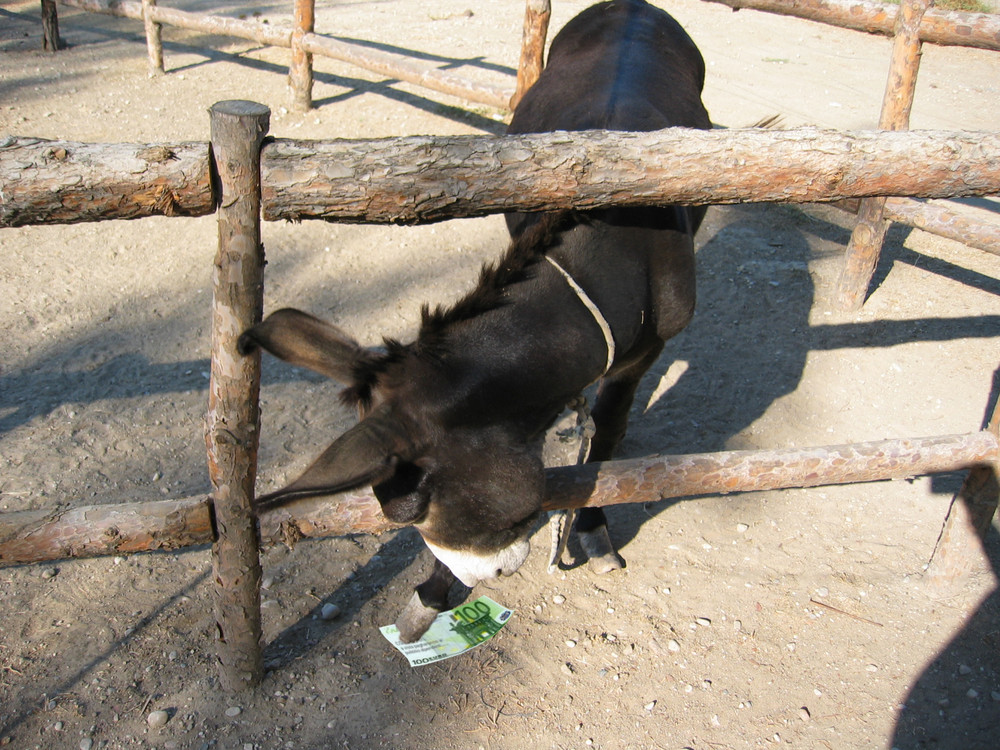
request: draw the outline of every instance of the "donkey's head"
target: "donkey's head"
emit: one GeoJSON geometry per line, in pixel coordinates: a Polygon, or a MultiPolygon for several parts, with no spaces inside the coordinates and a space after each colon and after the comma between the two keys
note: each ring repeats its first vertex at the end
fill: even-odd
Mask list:
{"type": "Polygon", "coordinates": [[[516,571],[528,556],[527,536],[540,510],[544,494],[544,471],[539,457],[513,431],[481,418],[475,403],[464,392],[464,385],[477,380],[477,375],[448,365],[443,358],[421,350],[421,346],[387,342],[386,350],[366,350],[337,328],[298,310],[284,308],[241,336],[240,347],[245,354],[258,346],[295,365],[304,366],[347,385],[345,399],[359,406],[363,419],[332,443],[293,483],[258,500],[262,506],[272,506],[302,497],[332,494],[370,484],[388,520],[416,526],[433,554],[467,586],[516,571]]]}

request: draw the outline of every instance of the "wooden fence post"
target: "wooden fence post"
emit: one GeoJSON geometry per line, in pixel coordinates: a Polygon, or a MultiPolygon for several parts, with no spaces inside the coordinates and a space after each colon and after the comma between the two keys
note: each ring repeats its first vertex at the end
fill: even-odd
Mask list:
{"type": "Polygon", "coordinates": [[[515,108],[524,94],[537,80],[543,68],[546,37],[551,14],[551,0],[527,0],[523,27],[521,52],[517,75],[516,90],[509,104],[511,111],[515,108]]]}
{"type": "MultiPolygon", "coordinates": [[[[908,129],[922,46],[919,34],[921,21],[932,0],[903,0],[897,18],[891,62],[879,123],[880,130],[903,130],[908,129]]],[[[863,304],[878,260],[888,227],[888,222],[884,217],[885,197],[862,199],[858,215],[858,221],[853,231],[845,255],[845,263],[838,290],[838,303],[843,310],[858,310],[863,304]]]]}
{"type": "Polygon", "coordinates": [[[143,19],[146,37],[148,61],[148,76],[153,77],[164,73],[164,67],[162,47],[162,25],[154,21],[152,11],[156,6],[157,0],[142,0],[143,19]]]}
{"type": "Polygon", "coordinates": [[[295,111],[303,112],[312,109],[313,65],[313,55],[302,48],[303,38],[314,31],[314,0],[294,0],[294,26],[291,38],[291,62],[289,72],[289,82],[291,97],[291,108],[295,111]]]}
{"type": "Polygon", "coordinates": [[[236,349],[239,335],[262,318],[264,253],[260,240],[260,149],[269,126],[270,110],[263,105],[246,101],[222,101],[210,107],[211,141],[217,178],[218,214],[218,248],[214,272],[212,360],[206,438],[217,536],[213,552],[220,680],[223,688],[232,691],[256,686],[262,678],[260,603],[260,563],[253,501],[258,448],[260,364],[259,356],[241,356],[236,349]]]}
{"type": "Polygon", "coordinates": [[[64,48],[65,44],[59,34],[58,16],[56,0],[41,0],[41,11],[43,35],[43,50],[54,52],[64,48]]]}

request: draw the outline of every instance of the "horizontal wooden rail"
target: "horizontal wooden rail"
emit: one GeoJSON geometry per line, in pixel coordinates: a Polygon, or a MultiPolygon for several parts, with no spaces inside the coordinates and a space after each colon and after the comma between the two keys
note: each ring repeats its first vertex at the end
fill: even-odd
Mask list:
{"type": "Polygon", "coordinates": [[[926,203],[904,198],[888,198],[883,212],[884,218],[926,231],[996,255],[1000,255],[1000,218],[985,220],[951,210],[943,205],[926,203]]]}
{"type": "MultiPolygon", "coordinates": [[[[549,469],[547,509],[658,501],[662,499],[895,479],[996,464],[1000,459],[1000,444],[994,432],[985,431],[963,435],[881,441],[807,449],[740,451],[646,458],[549,469]]],[[[127,553],[204,544],[212,542],[211,499],[202,496],[185,499],[0,514],[0,566],[65,558],[127,553]]],[[[383,517],[378,503],[369,489],[326,498],[310,498],[264,513],[259,519],[260,537],[265,544],[290,543],[302,538],[336,536],[362,532],[379,533],[399,527],[383,517]]]]}
{"type": "Polygon", "coordinates": [[[178,216],[198,216],[210,213],[215,209],[210,176],[208,142],[163,144],[90,144],[11,136],[0,139],[0,227],[39,224],[75,223],[111,219],[131,219],[155,215],[178,216]]]}
{"type": "Polygon", "coordinates": [[[263,211],[266,220],[322,219],[348,222],[417,223],[515,210],[591,209],[610,205],[715,204],[746,202],[810,202],[879,195],[945,197],[1000,193],[1000,133],[925,131],[835,131],[806,128],[779,131],[754,128],[706,131],[676,128],[646,133],[596,131],[509,136],[417,136],[368,140],[311,141],[277,140],[262,150],[263,211]]]}
{"type": "Polygon", "coordinates": [[[301,46],[307,52],[346,62],[370,71],[473,102],[484,104],[501,109],[508,109],[515,90],[513,85],[507,87],[476,81],[453,72],[420,64],[407,57],[339,39],[317,34],[305,34],[301,46]]]}
{"type": "MultiPolygon", "coordinates": [[[[883,215],[884,219],[900,223],[994,254],[1000,255],[1000,219],[986,218],[988,214],[984,211],[981,216],[958,212],[940,203],[931,203],[908,198],[899,198],[891,197],[886,200],[883,215]]],[[[856,199],[834,202],[835,207],[851,213],[858,213],[860,201],[856,199]]]]}
{"type": "MultiPolygon", "coordinates": [[[[747,9],[792,16],[850,29],[893,36],[895,20],[899,9],[898,5],[862,0],[706,0],[730,6],[735,10],[747,9]]],[[[919,29],[920,41],[941,45],[966,46],[1000,51],[1000,15],[989,13],[975,13],[959,11],[948,11],[932,8],[925,13],[919,29]]]]}
{"type": "MultiPolygon", "coordinates": [[[[806,128],[786,131],[746,130],[705,131],[673,129],[649,133],[598,131],[517,136],[419,136],[361,141],[275,141],[264,148],[262,158],[264,217],[271,220],[308,218],[373,223],[417,223],[515,210],[588,209],[620,204],[832,201],[874,195],[936,197],[1000,194],[1000,133],[913,131],[893,133],[876,131],[836,132],[806,128]]],[[[151,144],[89,144],[9,136],[0,142],[0,227],[137,218],[154,215],[202,216],[214,210],[207,143],[151,144]]]]}
{"type": "MultiPolygon", "coordinates": [[[[307,33],[302,36],[301,47],[305,52],[343,61],[364,69],[481,104],[507,109],[515,89],[514,85],[507,87],[474,81],[456,73],[417,63],[403,55],[383,51],[371,47],[313,33],[307,33]]],[[[188,12],[156,5],[150,8],[150,18],[152,22],[198,31],[252,40],[264,45],[292,48],[292,27],[273,26],[256,21],[188,12]]],[[[134,0],[60,0],[61,4],[92,12],[129,18],[144,21],[142,3],[134,0]]]]}

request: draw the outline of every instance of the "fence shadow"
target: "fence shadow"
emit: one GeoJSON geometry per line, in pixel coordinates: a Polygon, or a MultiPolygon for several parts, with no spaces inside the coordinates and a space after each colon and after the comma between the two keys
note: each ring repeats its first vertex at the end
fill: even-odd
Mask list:
{"type": "MultiPolygon", "coordinates": [[[[43,679],[33,679],[30,691],[26,690],[14,700],[5,704],[0,719],[0,737],[9,738],[35,713],[44,708],[47,702],[59,700],[72,693],[96,671],[103,669],[112,655],[123,650],[133,641],[139,642],[157,619],[180,601],[194,592],[211,575],[211,568],[199,573],[181,585],[171,594],[162,598],[156,607],[137,620],[123,636],[113,640],[111,644],[102,650],[78,661],[74,658],[61,661],[61,667],[50,681],[43,679]]],[[[82,644],[76,651],[76,655],[86,651],[86,646],[82,644]]],[[[151,553],[168,555],[173,553],[151,553]]]]}

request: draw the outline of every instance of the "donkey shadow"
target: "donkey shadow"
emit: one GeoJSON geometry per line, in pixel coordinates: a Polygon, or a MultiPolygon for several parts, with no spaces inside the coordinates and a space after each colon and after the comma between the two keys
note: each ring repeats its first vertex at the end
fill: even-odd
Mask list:
{"type": "MultiPolygon", "coordinates": [[[[994,586],[960,631],[921,673],[907,695],[899,713],[892,743],[901,750],[991,750],[997,746],[997,733],[1000,726],[1000,587],[994,586]]],[[[994,523],[989,529],[981,546],[993,576],[1000,579],[1000,533],[994,523]]]]}
{"type": "MultiPolygon", "coordinates": [[[[704,243],[697,251],[697,307],[693,320],[683,332],[667,343],[661,356],[642,381],[634,402],[628,431],[616,457],[629,458],[653,454],[684,454],[732,449],[731,440],[766,412],[773,402],[798,388],[810,347],[809,318],[816,291],[807,265],[815,254],[799,226],[805,218],[797,209],[784,206],[749,205],[711,208],[699,236],[704,243]]],[[[669,500],[647,505],[620,505],[608,510],[609,531],[616,548],[622,549],[636,536],[643,523],[678,500],[669,500]]]]}

